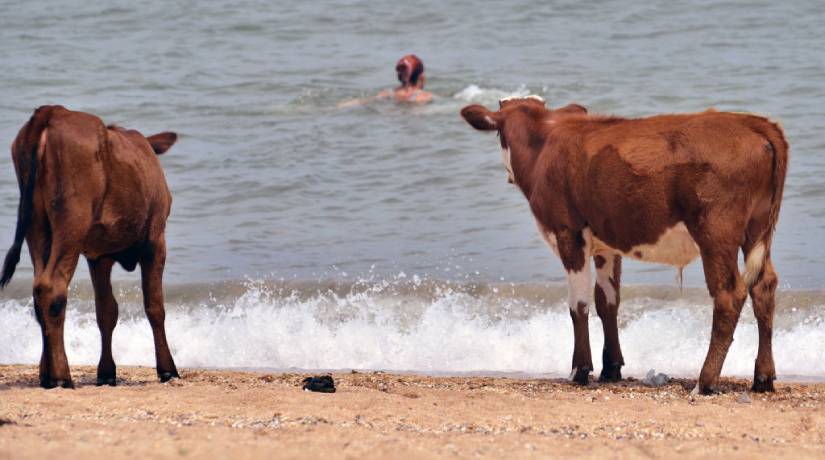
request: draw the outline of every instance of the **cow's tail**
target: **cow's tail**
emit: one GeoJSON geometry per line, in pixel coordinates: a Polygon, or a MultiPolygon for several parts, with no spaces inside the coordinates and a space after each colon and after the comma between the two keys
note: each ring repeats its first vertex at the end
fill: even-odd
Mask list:
{"type": "Polygon", "coordinates": [[[20,258],[23,242],[32,219],[34,190],[37,173],[37,156],[41,135],[48,125],[52,110],[52,106],[44,106],[37,109],[18,135],[12,147],[12,154],[16,161],[18,169],[17,173],[20,193],[17,221],[14,240],[5,257],[0,278],[0,290],[10,282],[20,258]]]}
{"type": "Polygon", "coordinates": [[[763,236],[746,256],[744,280],[748,288],[757,280],[762,272],[764,262],[769,254],[775,229],[778,221],[789,157],[789,147],[782,128],[778,123],[774,123],[766,120],[767,124],[761,124],[764,128],[757,131],[767,139],[772,158],[771,201],[768,217],[768,225],[763,236]]]}

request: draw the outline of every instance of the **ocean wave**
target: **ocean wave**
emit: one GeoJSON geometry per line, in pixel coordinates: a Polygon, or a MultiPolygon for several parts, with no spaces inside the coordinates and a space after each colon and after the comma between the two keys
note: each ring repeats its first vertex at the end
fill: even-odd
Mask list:
{"type": "MultiPolygon", "coordinates": [[[[415,278],[385,282],[296,288],[249,281],[234,294],[208,292],[203,289],[167,301],[166,327],[175,360],[183,367],[302,369],[359,369],[450,373],[473,372],[510,372],[563,375],[569,371],[574,337],[562,289],[541,290],[534,286],[467,286],[430,283],[415,278]]],[[[627,297],[620,310],[620,332],[627,376],[643,376],[648,369],[689,377],[698,375],[709,343],[712,309],[699,293],[678,299],[646,294],[627,297]]],[[[825,341],[825,320],[820,303],[803,309],[785,308],[778,315],[773,342],[778,374],[819,378],[825,377],[825,363],[819,358],[825,341]]],[[[0,302],[0,319],[6,332],[0,363],[38,363],[41,343],[39,329],[33,315],[30,300],[12,299],[0,302]]],[[[117,364],[154,366],[152,335],[137,295],[129,295],[121,304],[121,317],[112,342],[117,364]]],[[[92,300],[86,296],[70,301],[65,333],[67,352],[71,364],[97,364],[100,343],[92,300]]],[[[758,342],[757,327],[747,304],[722,374],[751,376],[758,342]]],[[[595,368],[601,369],[602,325],[591,308],[590,334],[595,368]]]]}
{"type": "Polygon", "coordinates": [[[475,84],[471,84],[454,95],[453,98],[461,101],[479,103],[485,105],[492,105],[497,104],[500,99],[511,97],[525,97],[533,93],[523,84],[512,90],[506,90],[494,88],[483,88],[475,84]]]}

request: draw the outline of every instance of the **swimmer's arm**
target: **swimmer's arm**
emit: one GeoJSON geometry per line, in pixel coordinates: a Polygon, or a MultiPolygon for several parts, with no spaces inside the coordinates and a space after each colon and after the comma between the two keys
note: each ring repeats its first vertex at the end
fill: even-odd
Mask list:
{"type": "Polygon", "coordinates": [[[340,109],[342,108],[346,108],[363,105],[369,102],[372,98],[363,98],[361,99],[355,99],[344,101],[337,103],[336,107],[340,109]]]}
{"type": "Polygon", "coordinates": [[[371,102],[377,100],[386,99],[392,97],[393,93],[392,90],[385,90],[380,92],[376,95],[372,97],[355,99],[346,101],[339,102],[337,105],[337,108],[345,108],[363,105],[371,102]]]}
{"type": "Polygon", "coordinates": [[[431,102],[433,98],[432,93],[427,92],[423,91],[418,91],[414,96],[414,102],[421,103],[427,103],[431,102]]]}

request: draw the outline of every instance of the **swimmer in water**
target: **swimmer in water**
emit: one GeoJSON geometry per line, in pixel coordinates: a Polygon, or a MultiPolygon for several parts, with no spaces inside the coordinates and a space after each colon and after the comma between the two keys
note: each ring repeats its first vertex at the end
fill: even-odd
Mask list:
{"type": "Polygon", "coordinates": [[[359,99],[343,102],[338,104],[339,108],[347,107],[364,104],[376,99],[393,99],[397,102],[408,103],[426,103],[431,102],[433,97],[431,93],[424,91],[423,87],[425,83],[424,68],[423,62],[416,55],[410,54],[401,58],[397,63],[395,69],[401,85],[391,90],[384,90],[377,95],[371,98],[359,99]]]}

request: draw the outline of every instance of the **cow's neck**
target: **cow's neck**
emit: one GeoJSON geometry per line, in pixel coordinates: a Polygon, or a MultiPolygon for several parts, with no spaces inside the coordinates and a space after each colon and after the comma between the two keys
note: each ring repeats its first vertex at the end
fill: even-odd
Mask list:
{"type": "Polygon", "coordinates": [[[509,153],[510,169],[514,177],[514,181],[528,199],[535,185],[535,181],[538,179],[535,174],[536,168],[536,164],[541,153],[536,149],[526,146],[520,146],[514,147],[510,146],[509,153]]]}

